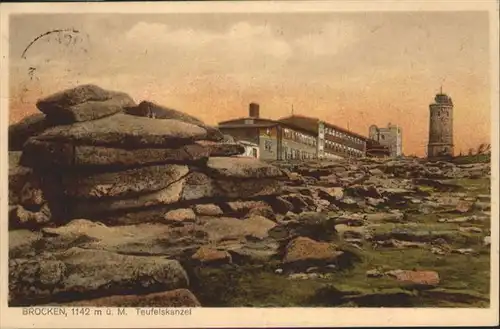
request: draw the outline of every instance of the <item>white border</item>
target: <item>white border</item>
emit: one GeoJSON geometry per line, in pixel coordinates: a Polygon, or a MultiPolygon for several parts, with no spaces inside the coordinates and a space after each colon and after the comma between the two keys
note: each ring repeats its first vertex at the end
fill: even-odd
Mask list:
{"type": "MultiPolygon", "coordinates": [[[[498,325],[498,253],[499,209],[498,205],[499,139],[499,85],[498,74],[499,34],[498,5],[496,1],[424,1],[295,1],[267,2],[263,1],[245,2],[182,2],[164,3],[152,2],[130,3],[90,3],[0,4],[1,43],[0,48],[1,103],[0,120],[0,144],[3,150],[0,154],[0,168],[2,177],[8,177],[7,140],[8,110],[8,27],[9,15],[24,13],[206,13],[276,13],[340,11],[344,12],[369,11],[456,11],[485,10],[490,12],[490,23],[492,136],[492,220],[491,224],[492,238],[491,307],[487,309],[430,309],[320,308],[231,308],[205,308],[193,309],[193,316],[156,316],[142,317],[136,316],[116,317],[70,317],[64,318],[41,316],[32,318],[21,315],[21,310],[7,307],[7,283],[8,273],[7,258],[8,254],[7,209],[8,179],[1,179],[0,199],[2,219],[1,220],[1,301],[0,315],[2,328],[25,328],[29,327],[66,328],[111,327],[122,328],[133,327],[137,328],[160,327],[250,327],[349,326],[353,327],[368,326],[467,326],[498,325]]],[[[129,309],[129,313],[133,315],[134,309],[129,309]]]]}

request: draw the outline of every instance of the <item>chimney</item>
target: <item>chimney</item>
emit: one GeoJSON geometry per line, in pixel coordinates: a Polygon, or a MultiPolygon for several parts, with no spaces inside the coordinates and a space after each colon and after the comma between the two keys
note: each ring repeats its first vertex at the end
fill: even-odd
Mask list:
{"type": "Polygon", "coordinates": [[[249,117],[255,118],[259,118],[259,104],[255,103],[250,103],[249,108],[249,117]]]}

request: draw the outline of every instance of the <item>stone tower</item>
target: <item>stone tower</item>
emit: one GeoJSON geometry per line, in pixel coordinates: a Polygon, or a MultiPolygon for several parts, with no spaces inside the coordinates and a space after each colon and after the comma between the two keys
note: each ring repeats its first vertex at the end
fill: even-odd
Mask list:
{"type": "Polygon", "coordinates": [[[440,93],[435,96],[435,103],[429,105],[430,113],[429,132],[428,153],[428,157],[452,156],[454,155],[453,134],[453,104],[452,100],[448,95],[444,94],[441,89],[440,93]]]}

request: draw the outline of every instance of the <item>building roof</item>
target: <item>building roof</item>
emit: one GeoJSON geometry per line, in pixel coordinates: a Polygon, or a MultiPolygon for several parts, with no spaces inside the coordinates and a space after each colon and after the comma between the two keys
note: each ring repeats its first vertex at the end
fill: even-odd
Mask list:
{"type": "Polygon", "coordinates": [[[267,119],[263,118],[249,117],[242,117],[233,119],[230,120],[222,121],[217,124],[220,126],[225,126],[229,124],[234,124],[238,122],[248,120],[253,120],[254,122],[258,122],[265,123],[263,122],[270,123],[278,124],[280,123],[275,120],[267,119]]]}
{"type": "Polygon", "coordinates": [[[227,124],[219,125],[218,127],[219,129],[228,128],[268,128],[273,127],[277,125],[279,125],[279,123],[257,123],[250,124],[238,123],[236,124],[227,124]]]}
{"type": "Polygon", "coordinates": [[[318,119],[309,117],[296,115],[292,115],[292,116],[282,118],[277,121],[281,122],[289,125],[298,127],[304,130],[314,134],[316,135],[318,132],[318,125],[319,121],[318,119]]]}
{"type": "Polygon", "coordinates": [[[316,128],[316,132],[311,130],[305,129],[301,126],[286,122],[260,118],[248,117],[242,117],[244,118],[239,118],[221,122],[219,122],[218,127],[219,129],[224,128],[264,128],[273,127],[278,125],[308,134],[315,135],[318,133],[316,128]],[[244,123],[245,120],[253,120],[253,123],[244,123]]]}
{"type": "MultiPolygon", "coordinates": [[[[318,125],[320,121],[318,118],[309,117],[300,115],[293,115],[283,118],[279,119],[278,121],[287,123],[295,126],[300,127],[305,130],[307,130],[316,134],[318,133],[318,125]]],[[[368,138],[364,136],[359,134],[336,125],[334,125],[324,121],[321,121],[327,126],[337,130],[357,137],[366,141],[368,138]]]]}

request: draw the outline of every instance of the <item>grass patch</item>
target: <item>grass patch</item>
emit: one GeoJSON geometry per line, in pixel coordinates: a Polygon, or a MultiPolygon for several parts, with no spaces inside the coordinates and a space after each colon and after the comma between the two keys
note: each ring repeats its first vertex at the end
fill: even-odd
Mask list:
{"type": "Polygon", "coordinates": [[[476,155],[470,155],[460,156],[454,157],[451,161],[452,163],[457,164],[463,164],[484,163],[490,163],[491,161],[491,154],[480,154],[476,155]]]}
{"type": "Polygon", "coordinates": [[[491,180],[489,177],[482,177],[484,178],[473,179],[469,178],[465,178],[449,180],[448,183],[459,185],[463,187],[467,192],[469,196],[474,197],[480,194],[490,194],[491,180]]]}
{"type": "Polygon", "coordinates": [[[484,307],[488,305],[490,269],[489,253],[472,256],[451,254],[446,256],[435,255],[424,249],[386,250],[375,250],[367,249],[362,254],[360,262],[350,269],[332,273],[326,278],[299,280],[290,280],[285,275],[273,273],[275,269],[280,267],[279,263],[275,262],[259,266],[229,266],[218,268],[196,268],[195,275],[191,274],[191,289],[205,307],[310,307],[327,306],[350,307],[356,306],[417,307],[484,307]],[[435,294],[416,290],[391,278],[367,278],[366,271],[377,267],[383,271],[394,269],[421,270],[432,270],[439,273],[441,281],[435,294]]]}

